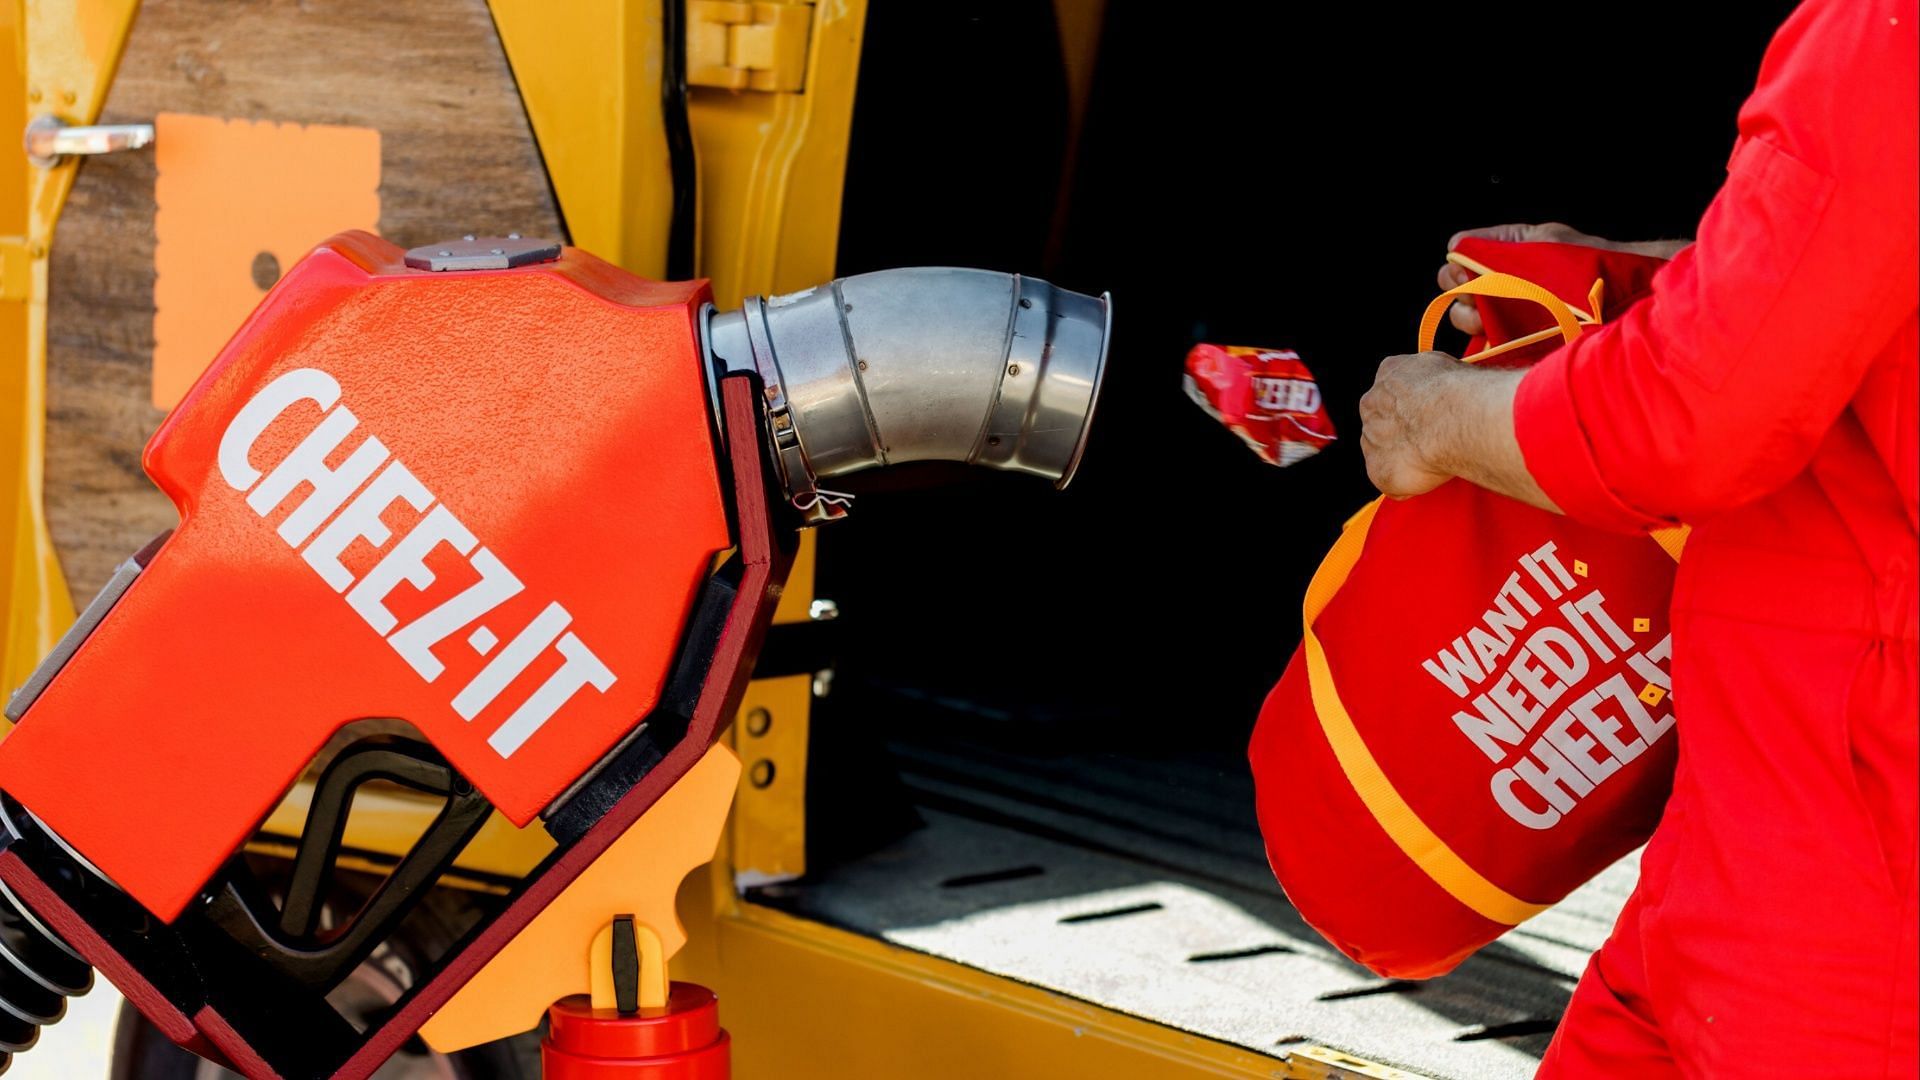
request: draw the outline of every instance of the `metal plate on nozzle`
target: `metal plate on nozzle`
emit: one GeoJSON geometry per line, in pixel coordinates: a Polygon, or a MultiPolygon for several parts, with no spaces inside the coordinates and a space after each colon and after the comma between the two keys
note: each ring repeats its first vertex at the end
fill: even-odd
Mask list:
{"type": "Polygon", "coordinates": [[[505,237],[479,237],[468,235],[459,240],[416,247],[406,252],[405,263],[411,269],[435,271],[489,270],[506,269],[557,260],[562,252],[559,242],[510,234],[505,237]]]}

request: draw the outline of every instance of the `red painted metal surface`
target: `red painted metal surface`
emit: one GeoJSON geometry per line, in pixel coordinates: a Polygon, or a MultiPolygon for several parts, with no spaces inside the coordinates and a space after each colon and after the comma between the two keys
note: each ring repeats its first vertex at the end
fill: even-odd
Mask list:
{"type": "Polygon", "coordinates": [[[435,273],[407,269],[396,246],[351,232],[321,246],[275,288],[149,443],[145,467],[181,510],[182,524],[0,749],[0,784],[154,914],[171,920],[253,830],[334,730],[361,717],[406,719],[513,821],[526,824],[655,704],[691,602],[727,532],[695,323],[705,285],[648,283],[570,248],[555,262],[512,270],[435,273]]]}
{"type": "Polygon", "coordinates": [[[759,429],[760,405],[747,378],[724,379],[721,391],[734,498],[734,512],[743,574],[738,596],[728,617],[687,732],[679,744],[570,849],[425,986],[410,996],[336,1075],[337,1080],[365,1080],[445,1002],[701,758],[737,710],[791,565],[792,551],[776,543],[764,464],[766,454],[759,429]]]}
{"type": "Polygon", "coordinates": [[[167,999],[40,879],[14,851],[0,851],[0,879],[89,963],[170,1040],[218,1064],[231,1065],[211,1042],[196,1029],[193,1022],[167,999]]]}
{"type": "MultiPolygon", "coordinates": [[[[333,1075],[336,1080],[363,1080],[373,1074],[418,1028],[696,763],[736,712],[791,564],[791,550],[776,543],[759,426],[759,404],[750,381],[729,377],[720,388],[742,577],[737,597],[727,617],[688,730],[681,742],[573,846],[425,984],[409,995],[333,1075]]],[[[0,877],[173,1041],[260,1080],[276,1076],[246,1039],[214,1007],[200,1007],[190,1020],[59,897],[12,851],[0,851],[0,877]]]]}
{"type": "Polygon", "coordinates": [[[594,1009],[585,997],[570,997],[555,1004],[548,1011],[549,1031],[541,1046],[544,1080],[727,1080],[730,1075],[730,1038],[719,1022],[717,999],[709,989],[688,983],[673,983],[666,1007],[624,1016],[614,1010],[594,1009]]]}

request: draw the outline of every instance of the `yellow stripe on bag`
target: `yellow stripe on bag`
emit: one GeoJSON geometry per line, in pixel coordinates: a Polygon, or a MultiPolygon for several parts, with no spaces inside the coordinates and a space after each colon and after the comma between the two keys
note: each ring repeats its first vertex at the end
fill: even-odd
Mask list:
{"type": "Polygon", "coordinates": [[[1314,711],[1341,767],[1368,810],[1401,851],[1456,900],[1487,919],[1503,925],[1517,925],[1551,906],[1525,902],[1495,885],[1472,868],[1420,819],[1390,782],[1363,740],[1335,690],[1327,660],[1313,628],[1319,615],[1348,578],[1361,553],[1373,517],[1381,501],[1376,499],[1352,518],[1312,579],[1303,608],[1304,624],[1303,641],[1314,711]]]}
{"type": "Polygon", "coordinates": [[[1652,531],[1647,535],[1657,544],[1676,562],[1680,560],[1690,533],[1690,526],[1679,525],[1652,531]]]}

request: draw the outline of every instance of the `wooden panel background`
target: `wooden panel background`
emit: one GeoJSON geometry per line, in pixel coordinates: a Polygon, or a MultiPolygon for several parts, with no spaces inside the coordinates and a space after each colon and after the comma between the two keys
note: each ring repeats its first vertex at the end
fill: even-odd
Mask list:
{"type": "MultiPolygon", "coordinates": [[[[566,239],[538,151],[484,0],[145,0],[100,122],[148,122],[161,111],[284,122],[345,124],[377,128],[382,137],[381,234],[405,247],[470,232],[509,232],[566,239]]],[[[140,453],[164,414],[149,403],[153,338],[154,158],[151,150],[86,160],[57,230],[51,254],[46,501],[52,535],[77,604],[96,593],[116,564],[176,521],[175,510],[140,471],[140,453]]]]}

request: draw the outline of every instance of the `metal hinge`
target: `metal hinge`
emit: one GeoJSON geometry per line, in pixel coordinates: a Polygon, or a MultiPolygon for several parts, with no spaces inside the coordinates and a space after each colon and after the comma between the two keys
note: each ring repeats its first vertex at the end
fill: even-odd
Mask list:
{"type": "Polygon", "coordinates": [[[755,91],[792,92],[804,88],[813,5],[807,3],[737,2],[730,0],[689,0],[686,51],[688,85],[755,91]]]}
{"type": "Polygon", "coordinates": [[[51,167],[67,157],[95,155],[138,149],[152,144],[155,134],[154,124],[123,124],[71,126],[54,116],[40,116],[26,126],[23,136],[23,147],[31,163],[41,167],[51,167]]]}

